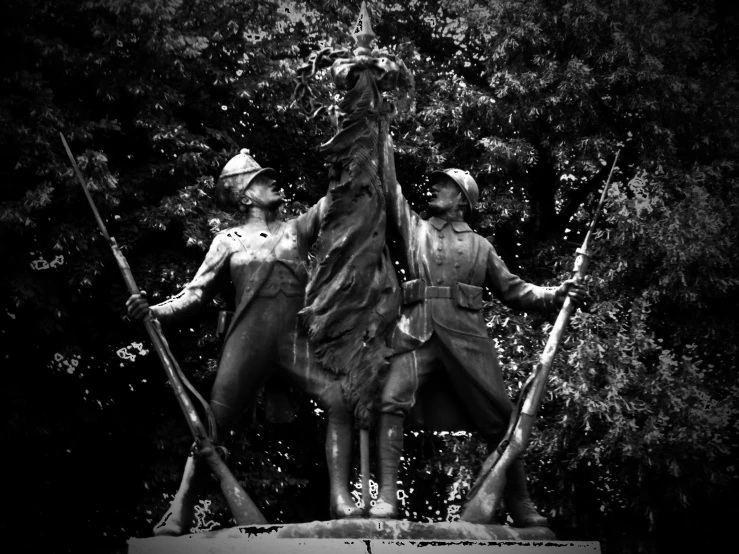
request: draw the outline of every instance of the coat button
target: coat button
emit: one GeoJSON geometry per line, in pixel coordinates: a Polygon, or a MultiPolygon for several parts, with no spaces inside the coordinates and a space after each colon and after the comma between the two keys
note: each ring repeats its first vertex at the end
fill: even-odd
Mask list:
{"type": "Polygon", "coordinates": [[[438,251],[441,251],[442,249],[441,245],[440,247],[439,245],[437,248],[438,251]]]}
{"type": "Polygon", "coordinates": [[[442,260],[439,258],[437,258],[436,261],[437,265],[441,265],[442,264],[442,260]]]}
{"type": "Polygon", "coordinates": [[[439,233],[439,238],[444,238],[444,234],[443,233],[439,233]]]}
{"type": "Polygon", "coordinates": [[[460,265],[458,262],[454,264],[454,266],[455,268],[459,268],[460,266],[460,265]]]}
{"type": "Polygon", "coordinates": [[[440,284],[443,283],[443,278],[437,278],[436,282],[440,284]]]}

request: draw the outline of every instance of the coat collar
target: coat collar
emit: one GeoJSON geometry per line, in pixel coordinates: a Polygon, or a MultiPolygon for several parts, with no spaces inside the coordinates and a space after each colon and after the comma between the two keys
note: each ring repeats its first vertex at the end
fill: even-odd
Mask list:
{"type": "Polygon", "coordinates": [[[471,232],[472,230],[466,222],[449,222],[445,220],[441,219],[437,217],[431,217],[428,221],[437,231],[441,231],[447,224],[450,224],[453,230],[457,233],[471,232]]]}

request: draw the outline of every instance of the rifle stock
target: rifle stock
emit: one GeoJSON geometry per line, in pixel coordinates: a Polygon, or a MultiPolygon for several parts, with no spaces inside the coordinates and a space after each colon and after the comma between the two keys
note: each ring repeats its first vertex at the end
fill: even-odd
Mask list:
{"type": "MultiPolygon", "coordinates": [[[[145,318],[143,323],[167,376],[196,443],[198,455],[203,456],[214,475],[218,478],[224,495],[234,518],[239,525],[268,523],[260,511],[240,485],[218,453],[213,443],[216,439],[215,421],[207,403],[187,380],[172,353],[157,320],[149,315],[145,318]],[[209,421],[209,432],[206,432],[198,413],[185,389],[186,385],[191,392],[204,405],[209,421]]],[[[139,294],[140,292],[127,261],[114,238],[110,236],[93,200],[65,138],[60,131],[60,136],[70,161],[94,214],[100,230],[110,247],[130,294],[139,294]]]]}
{"type": "MultiPolygon", "coordinates": [[[[538,408],[545,391],[548,377],[556,352],[575,306],[569,295],[565,300],[556,320],[538,364],[521,391],[521,399],[511,416],[508,429],[498,448],[485,460],[481,471],[469,494],[461,519],[475,523],[489,523],[501,501],[506,482],[506,471],[510,466],[527,448],[538,408]]],[[[573,270],[574,277],[582,279],[586,275],[590,260],[589,243],[605,198],[621,150],[616,155],[592,222],[581,247],[577,249],[577,255],[573,270]]]]}

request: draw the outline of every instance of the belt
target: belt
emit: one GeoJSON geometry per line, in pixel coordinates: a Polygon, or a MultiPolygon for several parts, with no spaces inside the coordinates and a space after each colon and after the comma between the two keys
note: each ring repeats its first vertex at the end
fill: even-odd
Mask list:
{"type": "Polygon", "coordinates": [[[428,299],[437,298],[452,298],[452,287],[440,286],[426,286],[425,291],[424,298],[428,299]]]}

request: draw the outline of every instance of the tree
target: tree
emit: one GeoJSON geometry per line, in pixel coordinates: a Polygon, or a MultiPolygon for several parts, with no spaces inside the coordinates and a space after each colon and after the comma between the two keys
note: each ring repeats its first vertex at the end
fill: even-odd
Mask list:
{"type": "MultiPolygon", "coordinates": [[[[490,237],[508,265],[528,280],[551,285],[567,274],[616,150],[623,149],[593,261],[593,305],[575,318],[556,365],[528,459],[534,476],[533,493],[561,538],[601,539],[607,551],[656,551],[671,545],[669,534],[691,522],[731,516],[708,508],[735,492],[736,405],[737,155],[736,21],[719,4],[645,0],[497,1],[413,0],[369,3],[379,44],[396,52],[416,75],[415,114],[398,118],[394,129],[399,177],[411,202],[422,209],[425,175],[437,167],[460,166],[474,173],[483,193],[475,227],[490,237]]],[[[60,550],[86,540],[117,544],[129,535],[144,535],[174,490],[189,438],[141,330],[121,318],[126,294],[57,139],[61,130],[70,142],[110,230],[123,247],[140,285],[156,300],[176,292],[194,272],[213,233],[232,222],[210,199],[215,178],[227,158],[246,146],[262,165],[276,167],[291,199],[285,212],[295,215],[324,192],[327,173],[314,147],[331,137],[327,121],[307,121],[291,103],[296,69],[320,46],[346,44],[359,7],[329,0],[293,3],[168,0],[7,1],[0,10],[15,25],[5,34],[2,85],[0,251],[5,261],[1,323],[5,374],[3,439],[23,451],[25,471],[36,479],[7,481],[14,530],[31,530],[40,522],[69,539],[56,542],[60,550]]],[[[271,425],[258,409],[232,446],[235,470],[271,521],[306,521],[324,508],[320,417],[303,401],[297,424],[271,425]]],[[[413,430],[408,439],[406,506],[410,518],[453,518],[485,450],[474,435],[433,435],[413,430]]],[[[492,336],[498,340],[514,396],[543,345],[551,318],[510,314],[491,299],[486,312],[492,336]]],[[[229,296],[227,292],[196,321],[166,333],[185,371],[205,393],[220,345],[214,335],[216,313],[229,296]]],[[[317,98],[332,99],[328,75],[319,74],[312,85],[317,98]]],[[[228,520],[215,496],[203,523],[228,520]]]]}
{"type": "MultiPolygon", "coordinates": [[[[572,254],[563,256],[563,246],[577,242],[590,218],[591,194],[601,187],[617,149],[622,147],[619,180],[611,194],[607,231],[599,233],[594,289],[599,300],[589,313],[576,318],[553,382],[552,399],[544,407],[531,458],[554,479],[538,484],[559,500],[551,509],[555,520],[593,537],[601,537],[616,550],[649,546],[651,530],[663,539],[688,521],[689,503],[716,496],[724,485],[735,482],[730,454],[737,437],[730,422],[736,413],[735,287],[736,283],[736,121],[731,107],[736,104],[736,75],[731,54],[737,43],[728,37],[737,24],[709,5],[702,10],[671,2],[502,2],[445,2],[428,9],[417,58],[419,120],[427,124],[423,134],[406,126],[399,131],[411,135],[400,144],[399,168],[421,167],[412,160],[416,140],[434,144],[433,161],[470,168],[484,187],[481,227],[495,228],[496,242],[507,262],[535,280],[551,276],[540,268],[557,267],[562,278],[572,264],[572,254]],[[640,525],[645,532],[628,540],[621,534],[640,525]],[[422,72],[430,65],[445,77],[435,80],[422,72]],[[623,525],[609,532],[607,523],[616,520],[623,525]]],[[[542,347],[547,325],[527,317],[516,321],[515,333],[496,324],[515,320],[493,308],[491,326],[505,349],[513,382],[520,382],[542,347]]]]}

